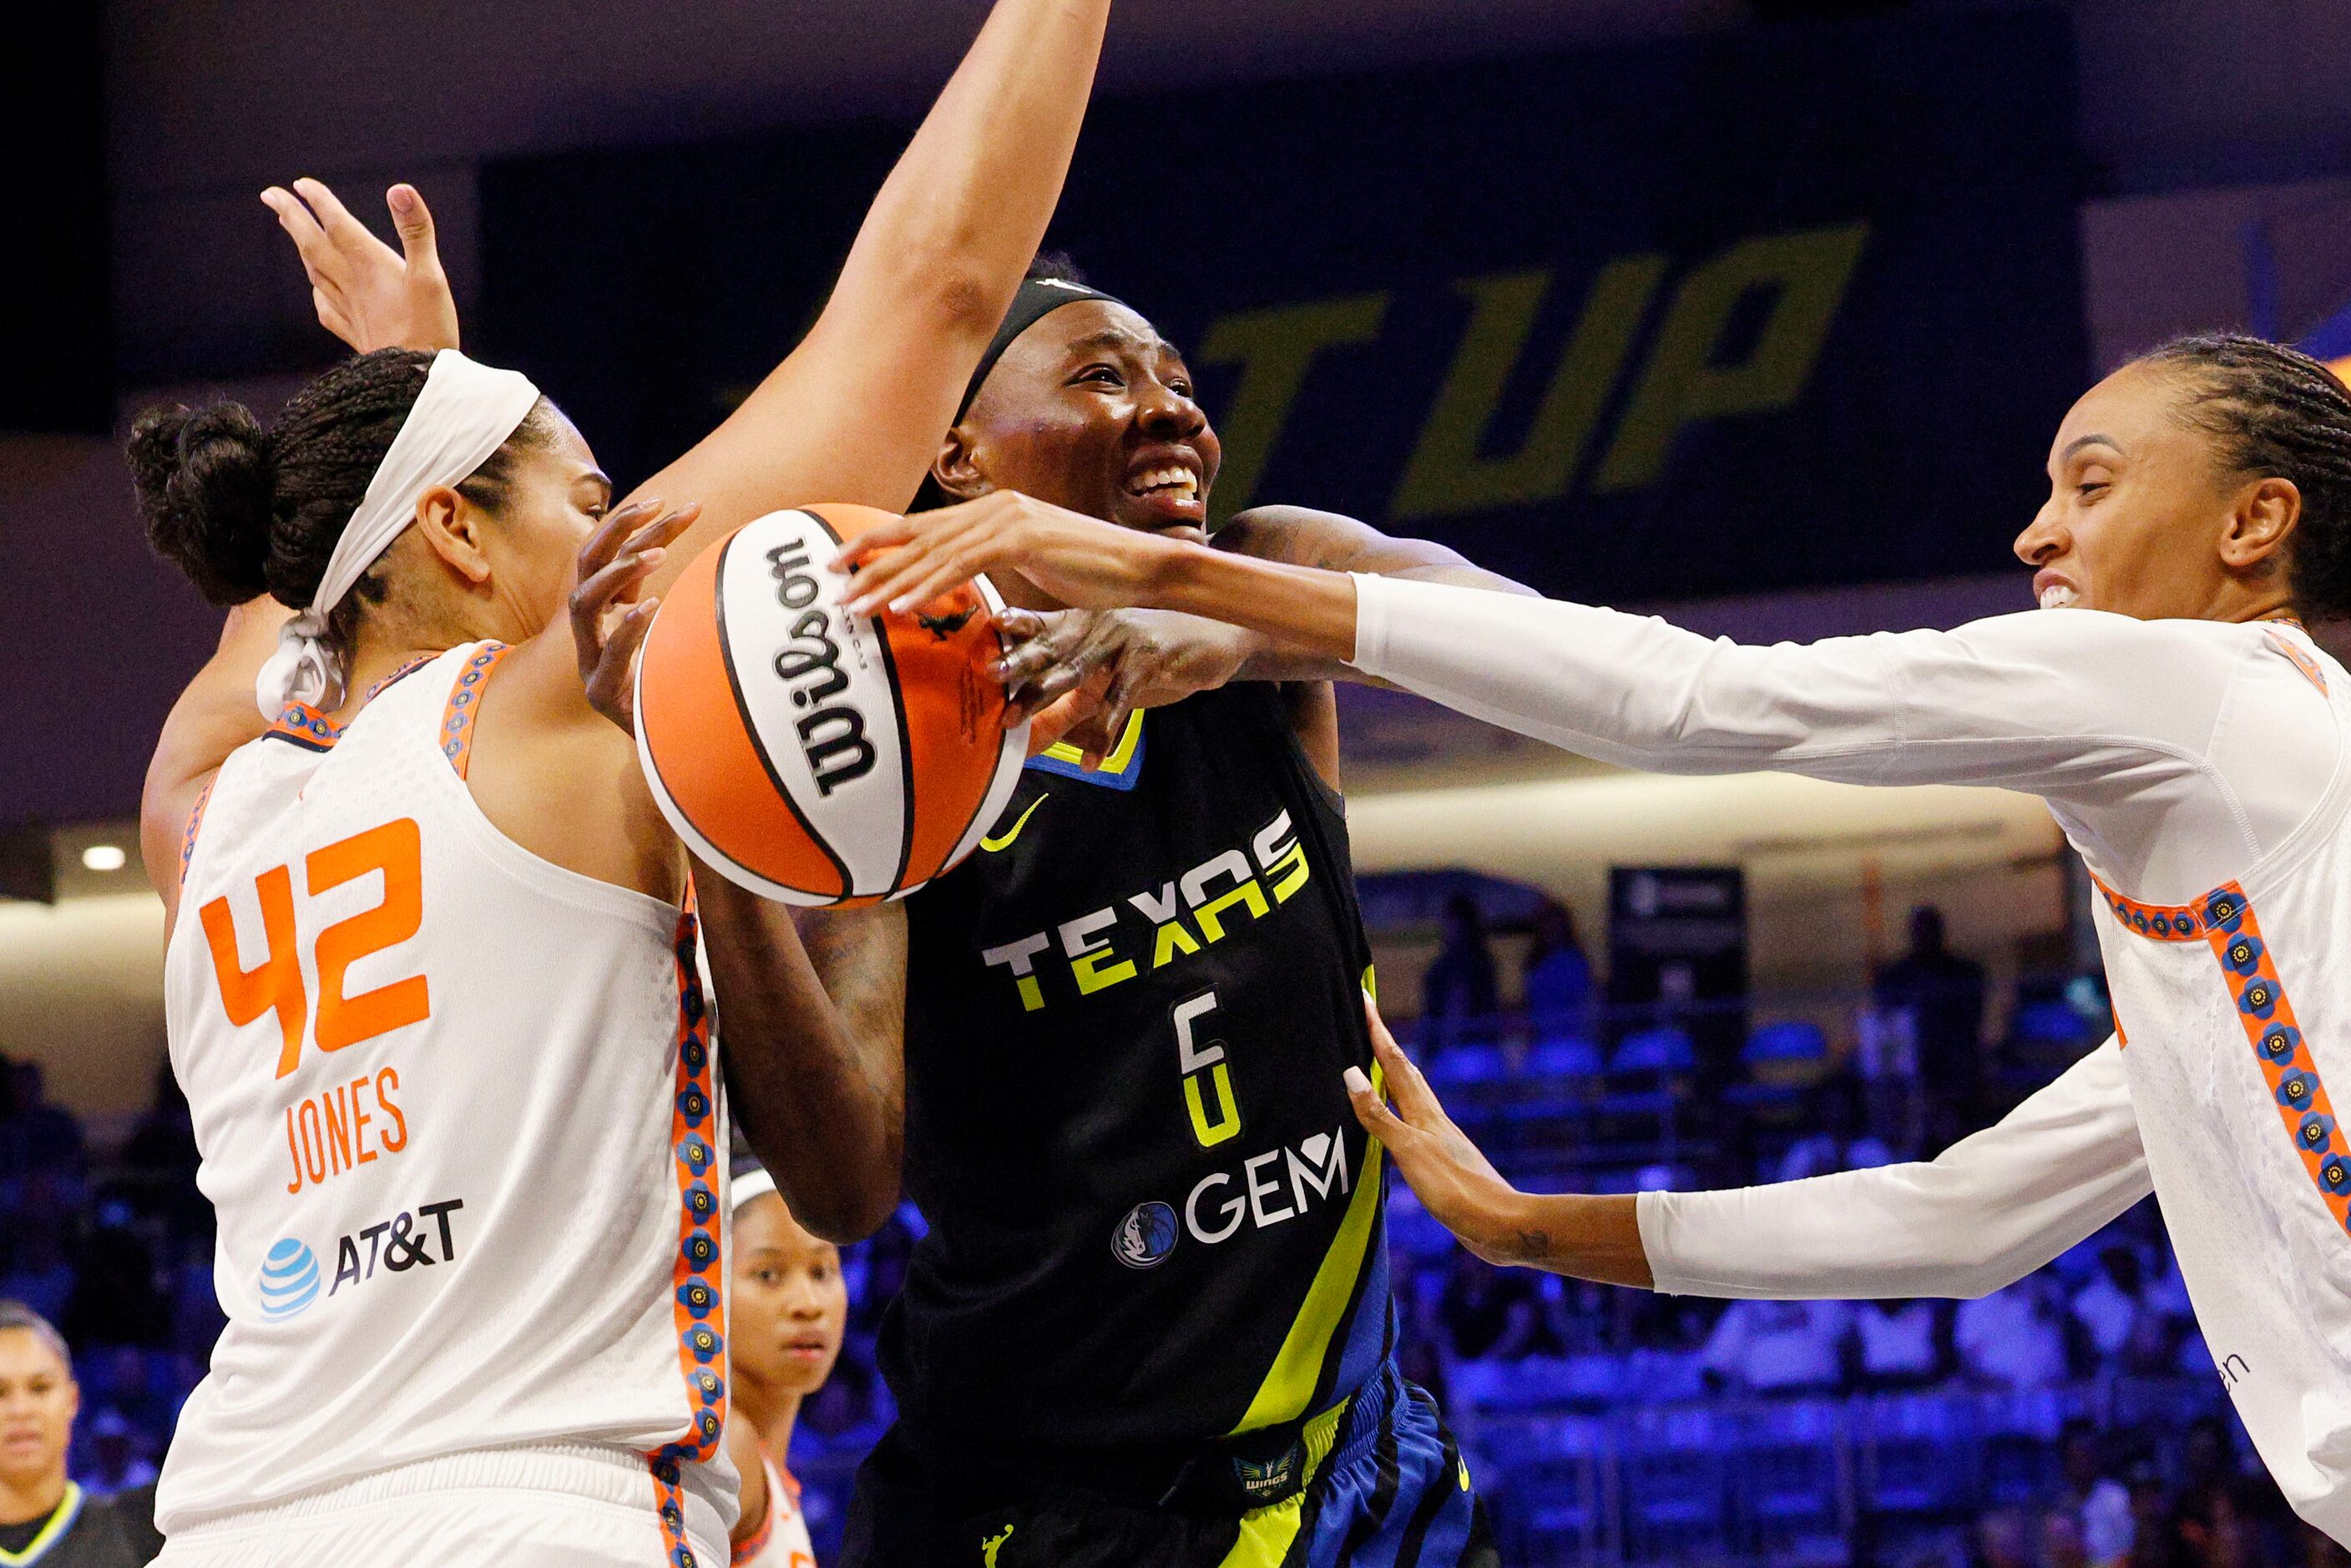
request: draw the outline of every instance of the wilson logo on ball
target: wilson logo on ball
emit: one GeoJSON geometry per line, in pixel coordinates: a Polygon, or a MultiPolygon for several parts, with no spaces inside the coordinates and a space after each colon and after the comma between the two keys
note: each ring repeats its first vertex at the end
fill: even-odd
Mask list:
{"type": "Polygon", "coordinates": [[[993,614],[1002,604],[984,583],[942,597],[910,615],[851,616],[841,608],[854,580],[828,568],[842,541],[892,518],[867,507],[828,506],[762,517],[695,559],[668,594],[646,639],[635,685],[640,758],[660,810],[696,854],[733,880],[766,896],[801,904],[870,903],[908,892],[969,855],[1008,802],[1026,755],[1027,726],[1007,727],[1004,692],[987,668],[1000,652],[993,614]]]}
{"type": "Polygon", "coordinates": [[[838,786],[870,774],[876,761],[876,747],[866,738],[863,714],[847,704],[826,706],[851,687],[850,676],[839,668],[841,651],[831,633],[832,616],[823,610],[810,609],[822,590],[805,546],[771,549],[767,557],[778,585],[778,600],[785,608],[802,612],[791,627],[791,643],[775,658],[776,674],[790,686],[793,706],[810,711],[795,726],[820,793],[830,796],[838,786]]]}

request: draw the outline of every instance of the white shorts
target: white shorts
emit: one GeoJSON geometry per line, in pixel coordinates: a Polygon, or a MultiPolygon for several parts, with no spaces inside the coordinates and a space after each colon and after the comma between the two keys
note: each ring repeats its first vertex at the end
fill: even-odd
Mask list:
{"type": "MultiPolygon", "coordinates": [[[[586,1445],[549,1445],[468,1453],[403,1466],[277,1504],[246,1511],[172,1532],[153,1568],[676,1568],[657,1512],[656,1487],[644,1458],[623,1450],[586,1445]]],[[[688,1490],[685,1496],[685,1531],[696,1568],[726,1568],[729,1559],[725,1519],[711,1502],[688,1490]]]]}

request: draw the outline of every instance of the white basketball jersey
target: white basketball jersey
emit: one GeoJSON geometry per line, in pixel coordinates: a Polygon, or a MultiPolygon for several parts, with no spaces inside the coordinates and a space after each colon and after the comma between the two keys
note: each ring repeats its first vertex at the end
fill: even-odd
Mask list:
{"type": "Polygon", "coordinates": [[[476,643],[393,678],[343,730],[300,707],[229,758],[188,828],[179,917],[165,958],[170,1049],[202,1154],[200,1184],[219,1216],[214,1282],[229,1322],[180,1422],[159,1489],[158,1522],[167,1533],[413,1461],[495,1448],[549,1443],[611,1445],[647,1456],[647,1501],[675,1540],[690,1496],[733,1518],[735,1479],[716,1444],[724,1414],[723,1130],[691,915],[543,862],[499,833],[479,811],[464,780],[474,716],[503,649],[476,643]]]}
{"type": "Polygon", "coordinates": [[[766,1520],[755,1534],[736,1545],[731,1555],[733,1568],[817,1568],[813,1547],[801,1508],[798,1483],[762,1449],[768,1503],[766,1520]]]}
{"type": "MultiPolygon", "coordinates": [[[[2339,1542],[2351,1542],[2351,1136],[2329,1092],[2351,1093],[2351,752],[2344,754],[2317,810],[2242,875],[2184,906],[2150,905],[2103,888],[2100,935],[2147,1164],[2205,1342],[2256,1448],[2298,1511],[2339,1542]]],[[[2328,698],[2337,733],[2351,734],[2351,676],[2297,629],[2253,631],[2328,698]]],[[[2326,716],[2317,713],[2304,739],[2322,734],[2326,716]]]]}

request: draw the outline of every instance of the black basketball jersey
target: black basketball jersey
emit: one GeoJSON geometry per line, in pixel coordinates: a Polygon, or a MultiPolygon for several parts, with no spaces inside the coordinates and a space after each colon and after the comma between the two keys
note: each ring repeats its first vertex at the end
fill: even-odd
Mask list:
{"type": "Polygon", "coordinates": [[[1301,750],[1278,687],[1249,683],[1141,714],[1098,772],[1087,774],[1064,747],[1031,762],[1009,807],[971,860],[911,898],[906,1028],[908,1188],[930,1225],[883,1331],[882,1363],[912,1431],[958,1440],[1093,1448],[1186,1443],[1272,1426],[1325,1409],[1377,1367],[1388,1348],[1390,1314],[1378,1155],[1353,1118],[1341,1074],[1371,1062],[1363,998],[1371,959],[1355,899],[1342,804],[1301,750]]]}

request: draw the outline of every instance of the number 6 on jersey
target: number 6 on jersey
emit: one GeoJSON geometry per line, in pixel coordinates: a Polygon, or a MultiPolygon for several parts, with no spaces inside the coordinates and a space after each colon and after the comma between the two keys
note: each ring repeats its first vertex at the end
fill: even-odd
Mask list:
{"type": "Polygon", "coordinates": [[[1215,993],[1210,990],[1176,1004],[1173,1013],[1185,1098],[1196,1139],[1203,1148],[1212,1147],[1237,1135],[1241,1129],[1241,1119],[1230,1080],[1224,1040],[1211,1040],[1202,1046],[1195,1039],[1195,1024],[1218,1007],[1215,993]],[[1203,1080],[1210,1084],[1218,1108],[1217,1120],[1209,1122],[1203,1080]]]}

